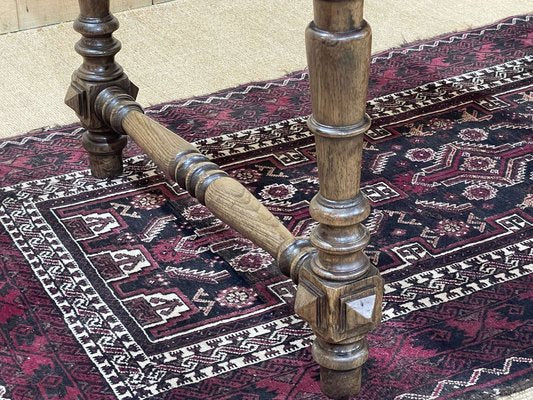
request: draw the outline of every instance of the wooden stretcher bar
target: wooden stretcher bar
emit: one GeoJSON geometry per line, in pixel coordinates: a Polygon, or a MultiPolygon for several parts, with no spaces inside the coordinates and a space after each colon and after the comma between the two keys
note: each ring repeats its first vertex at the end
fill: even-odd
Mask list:
{"type": "Polygon", "coordinates": [[[314,0],[314,20],[305,31],[313,115],[308,120],[309,130],[315,134],[320,190],[310,203],[310,214],[319,223],[308,238],[296,238],[241,184],[229,176],[188,142],[145,115],[135,100],[138,90],[114,59],[121,45],[112,35],[118,28],[118,20],[109,13],[109,0],[79,0],[80,15],[73,26],[82,36],[75,49],[83,58],[83,63],[74,74],[65,101],[77,114],[86,130],[83,136],[83,146],[88,152],[92,174],[99,178],[110,178],[122,174],[122,152],[129,136],[169,176],[211,210],[213,214],[274,257],[282,272],[298,284],[294,311],[310,324],[316,336],[312,349],[314,358],[321,365],[321,388],[328,397],[340,399],[358,394],[361,383],[361,369],[368,356],[367,333],[380,322],[383,291],[382,279],[363,251],[369,240],[369,232],[362,223],[370,213],[369,203],[360,191],[360,177],[364,134],[370,128],[370,120],[365,112],[370,62],[371,30],[363,18],[363,0],[314,0]]]}

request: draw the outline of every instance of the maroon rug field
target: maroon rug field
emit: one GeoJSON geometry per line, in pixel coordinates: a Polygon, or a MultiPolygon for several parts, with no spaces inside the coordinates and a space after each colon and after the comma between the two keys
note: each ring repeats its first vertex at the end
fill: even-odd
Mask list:
{"type": "MultiPolygon", "coordinates": [[[[224,225],[180,188],[168,182],[132,142],[128,146],[124,176],[113,180],[96,180],[89,175],[79,125],[43,130],[0,142],[0,400],[79,399],[96,400],[125,399],[323,399],[318,386],[319,369],[310,355],[311,331],[293,312],[294,285],[279,273],[271,257],[224,225]]],[[[368,110],[374,124],[366,136],[362,189],[374,208],[366,223],[373,235],[367,253],[380,270],[386,282],[382,325],[369,335],[370,359],[364,366],[361,399],[489,399],[529,388],[533,383],[533,188],[532,184],[533,68],[533,20],[523,15],[491,26],[422,42],[373,56],[368,110]]],[[[296,235],[305,235],[314,227],[307,208],[318,187],[313,138],[304,124],[310,109],[306,71],[297,72],[275,81],[250,84],[202,97],[155,106],[146,113],[195,144],[245,185],[296,235]]]]}

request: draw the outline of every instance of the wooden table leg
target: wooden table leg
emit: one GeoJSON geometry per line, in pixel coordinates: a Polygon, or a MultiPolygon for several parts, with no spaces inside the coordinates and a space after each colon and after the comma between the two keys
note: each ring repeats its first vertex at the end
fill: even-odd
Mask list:
{"type": "Polygon", "coordinates": [[[119,26],[118,20],[110,14],[109,0],[79,0],[80,10],[80,15],[74,24],[74,29],[82,35],[81,40],[76,44],[75,49],[83,58],[83,63],[72,77],[72,82],[65,99],[66,104],[75,110],[82,124],[87,130],[83,136],[83,145],[89,154],[90,166],[93,175],[98,178],[108,178],[122,174],[122,151],[127,142],[127,138],[106,126],[96,115],[94,108],[95,97],[105,88],[111,86],[119,86],[136,98],[137,89],[130,81],[114,58],[121,48],[120,42],[113,38],[113,32],[117,30],[119,26]]]}
{"type": "Polygon", "coordinates": [[[378,324],[381,318],[383,283],[379,273],[363,252],[369,240],[369,233],[361,223],[370,213],[369,204],[360,191],[360,178],[363,138],[370,125],[370,119],[365,113],[370,61],[371,39],[371,27],[362,19],[363,0],[314,0],[314,20],[306,30],[306,41],[313,114],[308,121],[309,129],[315,134],[320,185],[320,191],[311,203],[310,213],[319,224],[311,235],[311,241],[318,250],[308,267],[301,271],[295,306],[296,312],[311,325],[316,336],[313,348],[314,359],[321,365],[321,388],[327,396],[340,399],[357,394],[360,390],[361,368],[368,356],[366,334],[378,324]]]}

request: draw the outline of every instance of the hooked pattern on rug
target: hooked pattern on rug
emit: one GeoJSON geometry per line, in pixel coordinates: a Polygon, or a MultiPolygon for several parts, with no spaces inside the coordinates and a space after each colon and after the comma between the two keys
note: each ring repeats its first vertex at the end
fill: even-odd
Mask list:
{"type": "MultiPolygon", "coordinates": [[[[271,257],[235,233],[162,175],[131,143],[128,147],[124,176],[103,182],[89,177],[86,155],[80,148],[81,127],[68,126],[0,142],[0,399],[298,399],[323,398],[318,387],[318,369],[309,352],[313,332],[293,314],[294,286],[278,272],[271,257]]],[[[533,38],[531,17],[517,17],[484,29],[455,34],[378,55],[373,60],[368,111],[374,123],[366,138],[362,189],[374,208],[366,223],[373,235],[367,253],[386,279],[383,324],[369,335],[371,351],[364,372],[361,399],[487,398],[523,387],[531,376],[532,258],[531,122],[533,102],[532,57],[526,54],[533,38]]],[[[306,72],[298,72],[277,81],[248,85],[200,98],[157,106],[147,113],[189,140],[251,190],[295,235],[306,235],[314,225],[307,208],[318,187],[313,139],[305,126],[305,116],[310,113],[306,72]]]]}

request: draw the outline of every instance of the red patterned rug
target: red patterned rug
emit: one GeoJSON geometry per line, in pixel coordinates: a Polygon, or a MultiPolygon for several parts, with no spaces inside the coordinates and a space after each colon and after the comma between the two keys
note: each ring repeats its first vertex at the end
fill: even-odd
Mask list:
{"type": "MultiPolygon", "coordinates": [[[[87,170],[87,157],[80,147],[81,128],[70,126],[45,130],[0,142],[0,399],[320,399],[318,369],[308,350],[313,336],[308,326],[293,314],[294,286],[276,271],[271,258],[223,224],[177,186],[170,185],[132,143],[128,148],[125,175],[110,181],[92,179],[87,170]]],[[[374,208],[367,224],[374,236],[367,251],[386,281],[383,324],[369,336],[371,352],[364,371],[361,399],[487,399],[529,387],[533,376],[532,205],[532,69],[533,19],[526,16],[511,18],[496,25],[410,45],[373,57],[368,111],[374,122],[366,141],[362,188],[374,208]]],[[[279,80],[246,85],[209,96],[152,107],[147,113],[194,143],[243,183],[297,235],[307,234],[312,227],[307,205],[317,190],[314,144],[304,122],[310,110],[306,72],[297,72],[279,80]]]]}

